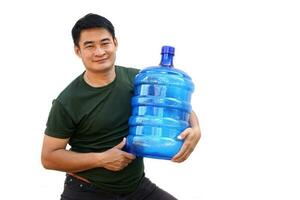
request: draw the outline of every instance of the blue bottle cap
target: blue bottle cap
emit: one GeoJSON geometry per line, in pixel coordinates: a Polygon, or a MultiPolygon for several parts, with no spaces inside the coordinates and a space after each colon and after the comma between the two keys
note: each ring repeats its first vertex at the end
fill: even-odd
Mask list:
{"type": "Polygon", "coordinates": [[[161,54],[169,54],[174,55],[175,51],[175,48],[171,46],[163,46],[161,52],[161,54]]]}

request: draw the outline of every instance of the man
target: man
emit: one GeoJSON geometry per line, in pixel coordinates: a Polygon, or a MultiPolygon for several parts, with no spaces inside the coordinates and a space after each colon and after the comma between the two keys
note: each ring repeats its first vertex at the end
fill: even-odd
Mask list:
{"type": "MultiPolygon", "coordinates": [[[[43,143],[41,159],[44,168],[67,172],[64,191],[61,196],[61,200],[73,200],[78,199],[101,200],[124,199],[140,200],[145,199],[152,200],[172,200],[176,198],[158,187],[144,176],[144,166],[142,158],[137,158],[133,155],[122,150],[126,142],[125,138],[128,133],[128,119],[131,113],[130,101],[133,94],[133,84],[134,76],[138,73],[138,69],[115,66],[116,52],[118,44],[112,23],[104,17],[94,14],[88,14],[76,22],[72,30],[75,52],[82,60],[86,70],[67,86],[53,102],[49,115],[43,143]],[[71,146],[71,150],[66,149],[67,143],[71,146]]],[[[190,119],[191,128],[186,129],[180,136],[184,141],[183,147],[172,160],[176,162],[181,162],[187,159],[200,139],[200,130],[196,115],[192,111],[190,119]]]]}

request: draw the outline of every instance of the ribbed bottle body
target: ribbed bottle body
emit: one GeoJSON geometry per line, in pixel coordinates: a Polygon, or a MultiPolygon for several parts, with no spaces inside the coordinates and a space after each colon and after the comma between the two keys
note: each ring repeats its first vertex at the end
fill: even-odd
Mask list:
{"type": "Polygon", "coordinates": [[[184,141],[177,139],[178,135],[189,126],[188,122],[191,109],[191,96],[194,89],[194,86],[190,77],[182,71],[171,67],[157,66],[143,69],[135,78],[134,87],[134,95],[132,99],[132,114],[129,120],[129,134],[127,138],[127,151],[128,151],[138,156],[162,159],[171,159],[180,149],[184,141]]]}

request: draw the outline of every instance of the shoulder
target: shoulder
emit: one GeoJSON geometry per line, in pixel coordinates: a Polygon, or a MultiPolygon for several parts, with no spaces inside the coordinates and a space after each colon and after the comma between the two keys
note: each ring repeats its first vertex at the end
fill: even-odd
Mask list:
{"type": "Polygon", "coordinates": [[[133,82],[134,79],[137,74],[139,73],[140,69],[135,68],[131,67],[116,66],[116,70],[119,76],[123,78],[121,79],[126,79],[130,81],[128,82],[133,82]]]}
{"type": "Polygon", "coordinates": [[[134,76],[139,73],[140,69],[135,68],[131,67],[117,66],[116,65],[116,70],[122,73],[125,73],[130,76],[134,76]]]}
{"type": "Polygon", "coordinates": [[[139,69],[130,67],[116,66],[116,71],[118,79],[118,83],[122,85],[122,87],[126,86],[126,85],[132,90],[134,86],[133,85],[135,77],[139,72],[140,71],[139,69]]]}

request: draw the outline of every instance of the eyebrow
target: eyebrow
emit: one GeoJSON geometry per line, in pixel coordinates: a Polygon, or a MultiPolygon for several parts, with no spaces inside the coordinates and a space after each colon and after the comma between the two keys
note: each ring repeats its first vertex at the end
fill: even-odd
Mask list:
{"type": "Polygon", "coordinates": [[[91,41],[86,41],[83,43],[84,46],[95,43],[91,41]]]}
{"type": "MultiPolygon", "coordinates": [[[[93,42],[95,41],[86,41],[82,44],[85,46],[91,44],[95,43],[93,42]]],[[[101,42],[110,41],[110,39],[109,38],[105,38],[101,40],[99,41],[101,42]]]]}

